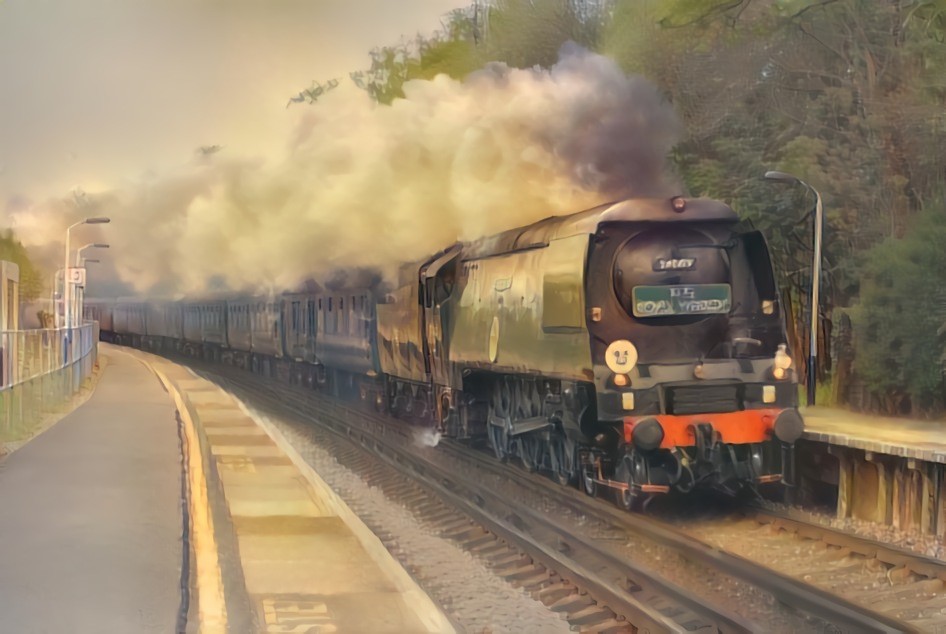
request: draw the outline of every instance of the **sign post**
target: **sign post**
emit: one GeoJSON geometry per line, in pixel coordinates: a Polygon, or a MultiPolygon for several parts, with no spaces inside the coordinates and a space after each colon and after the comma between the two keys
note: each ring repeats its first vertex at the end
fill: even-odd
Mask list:
{"type": "Polygon", "coordinates": [[[86,282],[86,269],[83,267],[72,267],[68,269],[67,278],[69,285],[73,287],[70,296],[71,301],[69,306],[64,309],[69,311],[70,317],[69,322],[74,325],[81,324],[80,293],[80,289],[84,289],[86,282]]]}

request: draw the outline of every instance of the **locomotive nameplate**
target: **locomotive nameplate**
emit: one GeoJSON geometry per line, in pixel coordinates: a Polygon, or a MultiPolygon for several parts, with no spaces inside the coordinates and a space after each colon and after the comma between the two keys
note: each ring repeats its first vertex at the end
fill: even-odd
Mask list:
{"type": "Polygon", "coordinates": [[[727,284],[699,284],[695,285],[638,286],[632,288],[632,308],[634,317],[651,317],[681,315],[722,314],[728,313],[731,307],[731,287],[727,284]]]}
{"type": "Polygon", "coordinates": [[[653,263],[653,271],[657,272],[664,271],[671,271],[694,270],[696,267],[696,258],[656,258],[653,263]]]}

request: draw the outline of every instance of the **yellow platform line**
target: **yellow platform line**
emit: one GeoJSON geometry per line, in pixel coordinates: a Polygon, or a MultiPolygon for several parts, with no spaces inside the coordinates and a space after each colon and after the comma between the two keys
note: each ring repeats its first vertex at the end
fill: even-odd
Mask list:
{"type": "Polygon", "coordinates": [[[208,489],[203,458],[195,425],[183,396],[170,379],[153,364],[139,358],[157,376],[173,399],[183,424],[188,470],[188,506],[190,514],[190,536],[195,555],[195,572],[197,591],[198,617],[198,630],[200,634],[225,634],[227,630],[227,620],[226,605],[212,514],[209,503],[208,489]]]}

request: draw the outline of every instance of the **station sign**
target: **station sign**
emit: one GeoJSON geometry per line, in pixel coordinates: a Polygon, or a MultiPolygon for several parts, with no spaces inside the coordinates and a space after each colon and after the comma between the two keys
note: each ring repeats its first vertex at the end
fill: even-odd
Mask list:
{"type": "Polygon", "coordinates": [[[68,278],[71,284],[81,287],[84,287],[86,283],[86,268],[68,268],[68,278]]]}

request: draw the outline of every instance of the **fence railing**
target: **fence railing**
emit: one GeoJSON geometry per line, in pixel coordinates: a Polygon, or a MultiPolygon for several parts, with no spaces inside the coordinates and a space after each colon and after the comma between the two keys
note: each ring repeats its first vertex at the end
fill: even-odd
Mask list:
{"type": "Polygon", "coordinates": [[[69,329],[43,329],[0,332],[0,444],[26,440],[36,433],[38,427],[46,417],[59,411],[66,406],[93,372],[97,359],[98,323],[88,321],[80,327],[69,329]]]}

